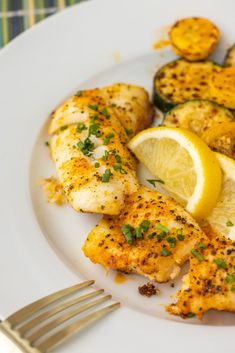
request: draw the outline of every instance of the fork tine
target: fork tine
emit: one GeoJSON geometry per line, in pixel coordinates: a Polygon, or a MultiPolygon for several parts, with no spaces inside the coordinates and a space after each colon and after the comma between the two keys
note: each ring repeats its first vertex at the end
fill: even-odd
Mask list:
{"type": "Polygon", "coordinates": [[[90,314],[80,319],[59,331],[51,336],[39,345],[35,345],[35,349],[36,347],[40,352],[45,353],[49,352],[51,350],[68,338],[76,332],[77,332],[99,319],[106,315],[120,306],[120,302],[115,302],[117,303],[112,304],[90,314]]]}
{"type": "Polygon", "coordinates": [[[100,298],[85,304],[82,306],[70,311],[64,315],[62,315],[54,320],[45,325],[38,330],[27,337],[27,340],[32,344],[41,337],[57,327],[61,324],[72,318],[78,314],[83,312],[107,300],[111,299],[111,295],[107,295],[100,298]]]}
{"type": "Polygon", "coordinates": [[[44,297],[26,306],[13,314],[7,318],[7,322],[12,326],[14,326],[20,323],[27,318],[39,310],[56,301],[68,295],[73,293],[82,288],[84,288],[93,284],[94,284],[94,280],[90,280],[75,285],[59,291],[50,295],[44,297]]]}
{"type": "Polygon", "coordinates": [[[18,328],[17,331],[21,334],[19,335],[24,335],[29,331],[42,322],[56,314],[70,307],[83,301],[98,295],[104,292],[104,291],[105,290],[101,289],[100,290],[94,291],[91,292],[86,294],[79,297],[58,305],[52,308],[38,316],[27,322],[23,325],[18,328]]]}

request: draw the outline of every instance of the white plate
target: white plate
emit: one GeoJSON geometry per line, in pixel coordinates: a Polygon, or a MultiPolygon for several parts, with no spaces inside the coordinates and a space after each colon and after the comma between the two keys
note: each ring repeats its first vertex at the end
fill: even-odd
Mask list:
{"type": "Polygon", "coordinates": [[[102,286],[124,302],[122,308],[75,338],[57,351],[66,353],[89,352],[104,353],[126,351],[139,353],[147,349],[153,349],[162,353],[187,351],[195,352],[220,353],[226,344],[232,352],[235,344],[232,338],[234,315],[210,313],[202,324],[190,320],[186,322],[169,316],[164,312],[163,305],[170,301],[170,292],[169,285],[161,286],[162,295],[157,298],[149,299],[140,297],[135,290],[139,283],[145,283],[144,279],[132,275],[125,284],[117,285],[113,280],[113,272],[106,276],[100,267],[93,265],[81,254],[81,244],[87,233],[98,218],[94,216],[78,215],[67,206],[60,208],[47,205],[37,184],[40,177],[50,175],[53,167],[48,158],[48,151],[44,145],[46,127],[45,122],[51,111],[61,102],[80,87],[89,87],[119,81],[141,84],[150,90],[155,67],[173,59],[174,55],[167,48],[157,52],[152,51],[152,43],[162,37],[162,31],[166,32],[166,27],[178,18],[186,16],[205,16],[213,19],[222,31],[222,40],[216,54],[216,59],[221,62],[225,48],[235,40],[234,16],[235,4],[232,0],[218,1],[210,0],[206,2],[202,0],[193,3],[185,0],[170,1],[142,0],[97,0],[76,6],[48,19],[22,35],[0,52],[0,86],[1,134],[0,144],[2,199],[0,207],[1,217],[0,271],[0,313],[3,318],[18,308],[43,295],[76,282],[84,278],[95,278],[98,286],[102,286]],[[121,58],[122,63],[117,65],[116,60],[121,58]]]}

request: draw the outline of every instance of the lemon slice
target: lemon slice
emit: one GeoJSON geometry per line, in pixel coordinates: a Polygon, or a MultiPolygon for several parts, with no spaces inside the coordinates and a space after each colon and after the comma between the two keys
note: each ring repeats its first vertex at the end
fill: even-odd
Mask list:
{"type": "Polygon", "coordinates": [[[214,153],[221,166],[223,174],[222,190],[217,203],[210,214],[207,219],[213,229],[221,234],[234,240],[235,240],[235,161],[232,159],[222,154],[218,153],[214,153]]]}
{"type": "Polygon", "coordinates": [[[164,188],[192,214],[196,219],[203,219],[209,214],[216,203],[221,189],[222,178],[222,174],[220,166],[214,154],[204,142],[197,136],[193,133],[187,130],[178,128],[158,127],[145,130],[134,137],[129,143],[129,147],[136,156],[149,170],[152,174],[164,182],[164,188]]]}

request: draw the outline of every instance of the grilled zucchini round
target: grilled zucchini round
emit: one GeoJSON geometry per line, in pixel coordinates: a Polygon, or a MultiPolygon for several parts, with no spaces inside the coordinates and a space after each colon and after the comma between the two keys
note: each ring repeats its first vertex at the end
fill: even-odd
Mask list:
{"type": "Polygon", "coordinates": [[[179,54],[188,60],[191,61],[203,60],[209,56],[217,45],[220,35],[218,28],[210,21],[205,18],[194,17],[190,18],[187,18],[177,21],[173,26],[170,31],[170,36],[171,42],[177,54],[179,54]]]}
{"type": "Polygon", "coordinates": [[[190,100],[199,99],[210,99],[208,85],[210,76],[221,69],[219,66],[211,61],[195,62],[189,62],[183,59],[178,59],[163,66],[156,74],[154,78],[154,93],[153,97],[154,103],[158,108],[164,112],[166,112],[176,105],[190,100]]]}
{"type": "Polygon", "coordinates": [[[235,121],[232,113],[227,109],[212,102],[204,100],[195,100],[193,101],[189,101],[179,105],[170,110],[165,116],[163,125],[170,127],[177,127],[184,128],[190,130],[196,134],[201,137],[204,132],[209,128],[215,124],[233,121],[235,121]]]}
{"type": "Polygon", "coordinates": [[[228,49],[225,59],[224,64],[225,67],[228,67],[235,66],[235,43],[233,46],[228,49]]]}

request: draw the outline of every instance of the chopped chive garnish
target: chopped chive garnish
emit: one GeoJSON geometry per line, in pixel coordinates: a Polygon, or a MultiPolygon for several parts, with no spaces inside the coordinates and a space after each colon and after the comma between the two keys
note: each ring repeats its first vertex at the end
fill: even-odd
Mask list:
{"type": "Polygon", "coordinates": [[[106,107],[105,107],[101,109],[101,113],[108,119],[110,118],[110,115],[106,107]]]}
{"type": "Polygon", "coordinates": [[[44,143],[46,147],[47,145],[47,147],[51,145],[48,143],[50,142],[46,141],[44,143]]]}
{"type": "Polygon", "coordinates": [[[105,150],[103,157],[102,155],[102,160],[107,161],[109,156],[109,151],[105,150]]]}
{"type": "Polygon", "coordinates": [[[181,228],[176,230],[177,235],[177,239],[180,241],[182,241],[186,238],[185,237],[183,234],[183,229],[181,228]]]}
{"type": "Polygon", "coordinates": [[[89,136],[91,135],[95,135],[96,137],[100,137],[101,133],[101,131],[99,131],[100,126],[97,124],[95,120],[91,120],[91,122],[89,126],[89,136]]]}
{"type": "Polygon", "coordinates": [[[166,239],[168,243],[169,243],[171,248],[174,248],[176,245],[177,239],[174,237],[167,237],[166,239]]]}
{"type": "Polygon", "coordinates": [[[139,238],[137,239],[142,238],[143,238],[142,232],[140,227],[137,227],[135,230],[135,234],[136,238],[139,238]]]}
{"type": "Polygon", "coordinates": [[[114,135],[115,134],[111,133],[107,135],[106,135],[104,139],[103,140],[104,145],[108,145],[112,137],[113,139],[114,135]]]}
{"type": "Polygon", "coordinates": [[[235,281],[235,275],[231,274],[233,275],[228,275],[226,278],[226,282],[230,284],[234,283],[235,281]]]}
{"type": "Polygon", "coordinates": [[[202,261],[204,261],[204,256],[200,253],[194,249],[192,251],[191,249],[191,254],[195,257],[201,262],[202,261]]]}
{"type": "Polygon", "coordinates": [[[126,240],[130,245],[133,244],[134,240],[133,233],[131,233],[135,230],[134,229],[131,225],[127,224],[123,224],[121,228],[122,232],[124,235],[126,240]]]}
{"type": "Polygon", "coordinates": [[[170,252],[167,250],[169,249],[163,248],[161,252],[161,256],[162,255],[166,257],[170,255],[170,252]]]}
{"type": "Polygon", "coordinates": [[[144,220],[139,224],[141,225],[139,225],[142,230],[144,231],[148,231],[150,225],[150,221],[146,220],[144,220]]]}
{"type": "Polygon", "coordinates": [[[132,134],[132,130],[125,128],[125,131],[128,136],[132,134]]]}
{"type": "Polygon", "coordinates": [[[102,182],[109,182],[110,178],[112,175],[111,171],[109,170],[111,169],[106,169],[103,175],[102,176],[102,182]]]}
{"type": "Polygon", "coordinates": [[[91,156],[92,153],[95,148],[94,144],[92,142],[89,138],[87,138],[83,141],[79,141],[77,144],[77,148],[78,146],[79,148],[83,154],[87,156],[91,156]]]}
{"type": "Polygon", "coordinates": [[[231,227],[235,225],[229,220],[226,222],[226,226],[229,227],[231,227]]]}
{"type": "Polygon", "coordinates": [[[63,131],[67,129],[68,127],[68,125],[65,125],[60,127],[60,131],[63,131]]]}
{"type": "Polygon", "coordinates": [[[186,318],[191,318],[195,317],[195,314],[193,312],[189,312],[186,314],[186,318]]]}
{"type": "Polygon", "coordinates": [[[161,224],[162,223],[158,223],[156,226],[158,230],[159,229],[161,231],[166,233],[167,235],[169,233],[169,229],[161,224]]]}
{"type": "Polygon", "coordinates": [[[163,180],[159,179],[147,179],[147,183],[148,182],[155,187],[156,187],[156,183],[160,183],[165,184],[163,180]]]}
{"type": "Polygon", "coordinates": [[[117,163],[113,165],[114,170],[117,171],[118,171],[122,174],[127,174],[126,170],[124,170],[121,163],[117,163]]]}
{"type": "Polygon", "coordinates": [[[98,162],[95,163],[95,168],[99,168],[100,167],[100,163],[98,162]]]}
{"type": "Polygon", "coordinates": [[[97,111],[98,109],[98,105],[97,104],[93,105],[89,104],[91,105],[88,105],[88,108],[93,109],[91,110],[97,111]]]}
{"type": "Polygon", "coordinates": [[[81,132],[84,130],[88,129],[87,128],[84,123],[80,122],[79,122],[77,126],[76,131],[80,133],[81,132]]]}
{"type": "Polygon", "coordinates": [[[223,259],[219,258],[217,259],[215,259],[214,262],[218,267],[225,269],[227,268],[227,264],[226,263],[223,259]]]}
{"type": "Polygon", "coordinates": [[[120,155],[116,154],[115,155],[115,159],[117,163],[121,163],[122,160],[120,155]]]}
{"type": "Polygon", "coordinates": [[[83,95],[83,91],[81,90],[80,90],[76,92],[75,95],[75,96],[79,97],[83,95]]]}
{"type": "Polygon", "coordinates": [[[200,249],[205,249],[206,247],[207,246],[203,243],[200,243],[196,246],[200,249]]]}
{"type": "Polygon", "coordinates": [[[165,238],[167,234],[166,232],[162,232],[159,234],[157,234],[157,238],[159,241],[165,238]]]}

